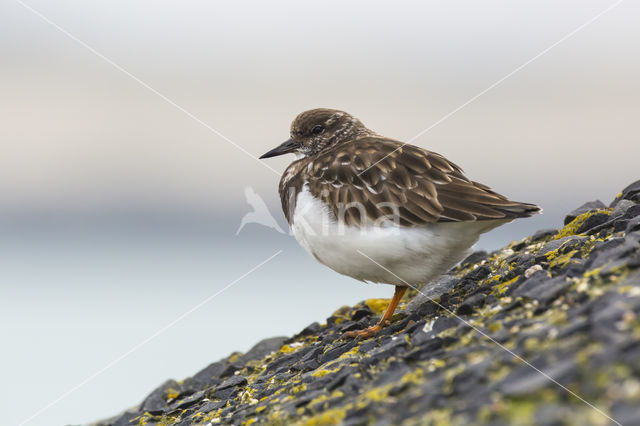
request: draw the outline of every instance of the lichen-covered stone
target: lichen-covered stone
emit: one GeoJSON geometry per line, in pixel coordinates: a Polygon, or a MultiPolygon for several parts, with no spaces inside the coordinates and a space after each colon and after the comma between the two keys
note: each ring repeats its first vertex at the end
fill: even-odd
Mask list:
{"type": "Polygon", "coordinates": [[[599,202],[587,204],[569,214],[563,229],[542,231],[493,253],[477,252],[434,283],[419,290],[410,289],[390,325],[372,339],[346,342],[339,337],[346,331],[375,324],[385,301],[371,300],[337,310],[324,324],[313,323],[292,338],[273,338],[259,343],[246,354],[235,353],[181,382],[168,381],[148,396],[142,403],[119,416],[97,424],[122,425],[299,424],[303,425],[420,424],[596,424],[640,424],[640,215],[640,181],[624,189],[609,207],[599,202]]]}

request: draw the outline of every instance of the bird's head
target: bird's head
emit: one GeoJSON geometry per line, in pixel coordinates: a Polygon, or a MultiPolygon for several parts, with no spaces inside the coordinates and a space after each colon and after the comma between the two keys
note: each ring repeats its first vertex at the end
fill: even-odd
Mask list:
{"type": "Polygon", "coordinates": [[[328,109],[312,109],[299,114],[292,123],[290,133],[290,139],[261,156],[260,158],[268,158],[289,153],[294,153],[304,156],[314,155],[337,145],[354,139],[360,136],[372,134],[358,119],[343,111],[328,109]]]}

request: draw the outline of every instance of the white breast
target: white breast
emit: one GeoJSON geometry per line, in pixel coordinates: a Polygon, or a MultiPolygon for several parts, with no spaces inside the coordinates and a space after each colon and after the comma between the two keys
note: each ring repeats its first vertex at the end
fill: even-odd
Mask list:
{"type": "Polygon", "coordinates": [[[443,274],[467,255],[471,246],[477,241],[480,234],[502,224],[507,221],[456,222],[440,223],[417,227],[401,227],[392,225],[381,227],[372,225],[364,228],[350,227],[338,222],[326,204],[312,195],[306,187],[298,194],[291,227],[296,240],[320,262],[338,272],[363,281],[401,285],[408,283],[415,286],[426,283],[443,274]],[[384,267],[379,266],[358,252],[360,251],[384,267]]]}

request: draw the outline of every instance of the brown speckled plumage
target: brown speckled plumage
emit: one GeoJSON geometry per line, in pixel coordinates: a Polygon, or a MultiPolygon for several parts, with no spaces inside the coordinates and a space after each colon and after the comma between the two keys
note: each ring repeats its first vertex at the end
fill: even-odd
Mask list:
{"type": "Polygon", "coordinates": [[[301,151],[308,152],[307,156],[292,163],[283,174],[279,188],[282,205],[287,220],[291,223],[297,195],[306,183],[311,194],[325,202],[337,216],[348,225],[359,226],[366,222],[360,216],[364,211],[368,220],[375,222],[379,217],[397,214],[400,226],[413,226],[439,222],[508,219],[529,216],[541,210],[536,205],[511,201],[482,184],[469,180],[463,173],[462,169],[441,155],[410,144],[406,144],[375,134],[350,115],[340,111],[320,109],[307,112],[298,116],[292,125],[291,138],[301,141],[301,151]],[[336,128],[333,132],[323,132],[318,136],[312,136],[312,130],[319,123],[329,129],[336,128]],[[347,208],[339,212],[339,205],[347,206],[351,203],[358,203],[365,209],[347,208]]]}
{"type": "Polygon", "coordinates": [[[338,272],[362,281],[387,283],[395,286],[394,295],[378,324],[359,330],[349,330],[343,338],[369,338],[391,322],[393,313],[408,288],[428,283],[464,258],[480,235],[515,218],[529,216],[541,210],[536,205],[511,201],[481,184],[469,180],[458,166],[439,154],[381,136],[368,129],[356,118],[342,111],[323,109],[305,111],[295,119],[291,127],[291,138],[262,156],[266,158],[294,152],[301,157],[286,169],[280,181],[279,190],[283,209],[296,240],[318,261],[338,272]]]}

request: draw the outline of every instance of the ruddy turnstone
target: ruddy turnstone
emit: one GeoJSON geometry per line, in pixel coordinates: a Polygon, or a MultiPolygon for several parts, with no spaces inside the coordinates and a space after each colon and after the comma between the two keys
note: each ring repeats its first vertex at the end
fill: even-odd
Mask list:
{"type": "Polygon", "coordinates": [[[386,311],[378,324],[363,330],[348,332],[345,337],[370,337],[387,324],[409,284],[415,286],[425,284],[438,277],[464,258],[481,234],[517,218],[530,216],[542,210],[537,205],[512,201],[481,184],[467,179],[460,167],[439,154],[382,136],[368,129],[356,118],[346,112],[330,109],[315,109],[300,113],[291,124],[290,139],[260,157],[267,158],[290,153],[297,154],[298,158],[287,167],[280,181],[279,190],[283,211],[297,241],[321,263],[340,273],[362,281],[395,285],[395,293],[386,311]]]}

